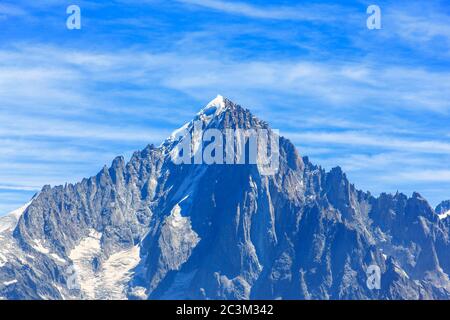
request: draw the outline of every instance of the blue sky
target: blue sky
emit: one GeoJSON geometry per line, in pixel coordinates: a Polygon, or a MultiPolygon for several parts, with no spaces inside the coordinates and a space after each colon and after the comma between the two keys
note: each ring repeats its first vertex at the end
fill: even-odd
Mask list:
{"type": "Polygon", "coordinates": [[[0,9],[0,214],[8,212],[24,203],[45,184],[55,185],[78,181],[97,172],[117,155],[128,155],[150,143],[159,144],[170,132],[192,118],[195,113],[217,94],[221,94],[248,108],[294,142],[302,154],[328,169],[340,164],[358,188],[374,193],[402,191],[407,194],[417,191],[427,197],[433,205],[450,197],[450,133],[448,129],[450,114],[450,6],[447,1],[340,1],[332,2],[243,0],[239,1],[208,0],[24,1],[2,1],[0,9]],[[366,7],[371,4],[378,4],[382,11],[382,30],[366,29],[366,7]],[[82,30],[66,29],[66,8],[72,4],[80,5],[82,13],[82,30]]]}

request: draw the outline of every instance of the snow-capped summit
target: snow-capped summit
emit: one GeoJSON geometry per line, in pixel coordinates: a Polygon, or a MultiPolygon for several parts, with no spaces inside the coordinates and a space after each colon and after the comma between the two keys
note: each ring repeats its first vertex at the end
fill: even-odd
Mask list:
{"type": "Polygon", "coordinates": [[[199,111],[193,119],[171,133],[170,135],[161,145],[165,150],[170,152],[173,147],[188,134],[191,134],[192,141],[197,139],[200,137],[194,137],[194,127],[201,130],[205,130],[209,128],[222,129],[226,127],[246,129],[268,128],[267,123],[258,119],[252,115],[250,111],[241,107],[221,95],[219,95],[203,108],[199,111]]]}
{"type": "Polygon", "coordinates": [[[174,130],[161,146],[166,146],[171,144],[187,132],[192,132],[195,121],[202,121],[204,126],[207,126],[213,118],[217,118],[222,112],[226,110],[226,100],[222,95],[217,95],[217,97],[211,101],[203,108],[199,111],[194,119],[186,123],[178,129],[174,130]]]}
{"type": "Polygon", "coordinates": [[[218,115],[225,110],[226,106],[225,100],[227,100],[221,95],[217,95],[217,97],[208,103],[197,115],[202,115],[209,116],[213,115],[216,116],[218,115]]]}

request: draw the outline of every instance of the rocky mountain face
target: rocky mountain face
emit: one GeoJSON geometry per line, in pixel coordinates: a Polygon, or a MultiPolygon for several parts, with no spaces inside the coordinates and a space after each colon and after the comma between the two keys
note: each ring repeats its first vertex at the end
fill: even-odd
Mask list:
{"type": "Polygon", "coordinates": [[[450,210],[450,203],[443,203],[435,211],[417,192],[410,198],[402,194],[382,194],[378,198],[356,189],[339,167],[327,172],[300,155],[289,140],[279,136],[279,169],[274,175],[263,175],[258,165],[174,164],[173,151],[186,138],[183,133],[193,133],[195,123],[200,123],[202,129],[213,128],[269,129],[268,124],[256,118],[247,110],[226,99],[217,97],[192,120],[158,147],[151,145],[133,155],[128,163],[120,156],[97,174],[76,184],[54,187],[46,186],[25,206],[0,220],[0,297],[4,299],[429,299],[450,299],[450,218],[443,214],[450,210]],[[380,286],[373,288],[367,284],[369,266],[377,266],[380,271],[380,286]]]}
{"type": "Polygon", "coordinates": [[[450,200],[449,200],[441,202],[438,206],[437,206],[435,210],[437,214],[442,214],[449,211],[450,209],[450,200]]]}

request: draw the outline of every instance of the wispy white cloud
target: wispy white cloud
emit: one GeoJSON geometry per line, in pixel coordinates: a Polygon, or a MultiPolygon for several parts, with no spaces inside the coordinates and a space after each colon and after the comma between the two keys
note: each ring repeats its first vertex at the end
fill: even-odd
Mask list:
{"type": "Polygon", "coordinates": [[[50,119],[43,117],[32,117],[24,115],[12,122],[7,122],[8,117],[0,113],[0,122],[5,121],[0,130],[0,137],[5,136],[27,137],[40,138],[38,137],[55,138],[70,138],[96,140],[123,142],[136,142],[143,143],[148,142],[157,143],[165,138],[171,131],[167,129],[151,129],[147,127],[142,127],[125,125],[117,126],[98,123],[77,122],[69,120],[54,119],[50,119]]]}
{"type": "MultiPolygon", "coordinates": [[[[2,136],[70,138],[141,142],[162,140],[165,135],[164,130],[136,126],[100,123],[94,119],[93,123],[62,117],[70,114],[79,115],[91,110],[105,110],[118,109],[118,113],[128,111],[110,100],[108,96],[117,94],[126,99],[126,90],[118,93],[111,87],[104,94],[97,89],[99,85],[125,83],[136,87],[136,96],[144,95],[157,83],[161,86],[183,92],[201,100],[219,93],[230,93],[240,101],[254,95],[256,103],[262,103],[266,96],[258,97],[260,88],[282,95],[289,95],[346,108],[358,108],[370,102],[372,107],[378,103],[383,108],[430,109],[446,113],[450,106],[450,74],[416,68],[396,66],[382,66],[378,68],[364,63],[325,63],[314,61],[238,61],[225,57],[206,56],[172,52],[155,54],[139,51],[105,52],[73,51],[49,47],[26,45],[10,50],[0,50],[0,84],[0,96],[5,113],[0,112],[0,132],[2,136]],[[11,105],[22,113],[10,113],[11,105]]],[[[372,136],[359,132],[332,133],[326,132],[304,133],[291,136],[298,140],[328,143],[362,145],[395,149],[409,148],[418,152],[431,152],[450,153],[450,146],[444,141],[405,141],[377,135],[372,136]]],[[[368,129],[370,124],[329,118],[330,125],[337,127],[352,127],[356,129],[368,129]]],[[[313,114],[303,121],[311,127],[317,125],[318,117],[313,114]]],[[[166,112],[165,118],[175,114],[166,112]]],[[[177,123],[176,116],[170,121],[177,123]]],[[[135,112],[139,116],[139,108],[135,112]]]]}
{"type": "Polygon", "coordinates": [[[92,105],[92,97],[83,94],[97,84],[131,83],[144,91],[156,83],[166,87],[184,92],[198,98],[216,94],[218,90],[235,93],[254,91],[260,88],[267,88],[276,92],[314,99],[336,105],[354,106],[382,104],[384,108],[428,109],[433,111],[446,112],[450,109],[450,72],[430,70],[420,67],[369,64],[365,62],[320,62],[312,60],[247,61],[237,60],[230,57],[217,57],[213,55],[190,55],[184,52],[170,52],[155,54],[138,51],[125,51],[114,53],[72,52],[50,47],[42,48],[23,48],[20,53],[0,52],[4,66],[0,63],[1,72],[0,81],[3,85],[0,94],[2,101],[13,102],[17,96],[37,102],[50,95],[52,104],[70,101],[76,102],[78,107],[92,105]],[[6,67],[14,59],[19,66],[14,68],[6,67]],[[31,64],[40,64],[40,68],[35,68],[31,64]],[[47,68],[48,63],[54,68],[47,68]],[[233,79],[240,79],[239,83],[233,79]]]}
{"type": "Polygon", "coordinates": [[[425,183],[423,182],[430,183],[450,183],[450,170],[423,170],[418,170],[404,171],[400,171],[392,175],[388,176],[384,176],[383,179],[387,181],[402,181],[403,183],[420,182],[425,183]]]}
{"type": "Polygon", "coordinates": [[[437,2],[411,2],[409,3],[400,5],[393,5],[386,8],[386,19],[389,23],[388,26],[392,28],[392,36],[398,36],[417,45],[418,44],[428,43],[433,40],[450,41],[450,22],[448,12],[437,2]]]}
{"type": "Polygon", "coordinates": [[[348,35],[352,40],[355,47],[366,51],[368,55],[376,55],[377,59],[394,60],[398,60],[400,64],[410,60],[415,60],[414,64],[427,65],[431,61],[437,58],[442,59],[448,59],[450,46],[450,16],[446,3],[441,1],[409,1],[407,2],[392,2],[381,5],[382,13],[382,29],[374,33],[368,33],[367,30],[362,30],[353,32],[349,29],[348,35]],[[401,51],[406,49],[408,53],[401,54],[401,51]],[[390,55],[382,55],[386,52],[390,52],[390,55]],[[378,48],[384,49],[378,52],[378,48]]]}
{"type": "Polygon", "coordinates": [[[424,140],[402,139],[398,137],[368,134],[366,133],[354,131],[349,131],[345,132],[314,132],[292,133],[285,134],[296,143],[303,143],[334,144],[343,145],[364,147],[368,150],[371,148],[379,148],[395,150],[400,150],[419,153],[440,154],[450,154],[450,142],[435,140],[424,140]]]}
{"type": "Polygon", "coordinates": [[[366,105],[386,108],[427,109],[439,112],[447,112],[450,108],[450,73],[431,71],[419,68],[392,66],[372,66],[363,64],[329,63],[322,63],[314,61],[273,61],[269,62],[261,61],[218,61],[205,58],[193,58],[185,57],[186,64],[182,65],[175,63],[177,70],[176,74],[169,71],[162,79],[167,86],[193,94],[197,92],[202,94],[209,88],[221,88],[229,92],[246,92],[260,88],[268,88],[281,93],[290,94],[305,98],[311,98],[337,106],[366,105]],[[230,79],[240,79],[239,83],[230,79]]]}
{"type": "Polygon", "coordinates": [[[261,19],[286,20],[303,21],[321,21],[319,22],[334,20],[337,15],[338,15],[337,10],[343,11],[342,7],[327,5],[323,5],[305,4],[301,6],[294,6],[290,7],[282,6],[256,6],[245,2],[233,1],[209,0],[176,0],[176,1],[187,4],[219,11],[230,14],[261,19]]]}
{"type": "Polygon", "coordinates": [[[23,16],[27,14],[27,12],[22,8],[18,6],[10,4],[4,3],[0,3],[0,16],[23,16]]]}
{"type": "Polygon", "coordinates": [[[29,186],[11,185],[0,185],[0,190],[4,190],[23,191],[38,191],[42,188],[39,186],[29,186]]]}

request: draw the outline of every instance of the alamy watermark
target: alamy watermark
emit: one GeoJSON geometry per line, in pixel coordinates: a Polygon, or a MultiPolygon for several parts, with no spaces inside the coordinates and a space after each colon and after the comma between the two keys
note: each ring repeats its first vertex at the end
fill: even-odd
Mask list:
{"type": "Polygon", "coordinates": [[[72,30],[80,30],[81,28],[81,10],[79,6],[77,5],[71,5],[67,7],[66,12],[69,16],[66,21],[66,23],[67,29],[72,30]]]}
{"type": "Polygon", "coordinates": [[[381,10],[379,6],[377,5],[369,5],[366,12],[370,15],[367,19],[366,24],[368,29],[371,30],[377,30],[381,29],[381,10]]]}
{"type": "Polygon", "coordinates": [[[257,165],[258,169],[262,175],[273,175],[277,173],[279,168],[280,155],[279,146],[279,130],[259,129],[225,129],[221,130],[213,128],[204,130],[202,121],[195,121],[191,130],[185,129],[179,130],[173,138],[179,140],[171,152],[171,158],[174,164],[241,165],[250,164],[257,165]]]}
{"type": "MultiPolygon", "coordinates": [[[[69,15],[66,21],[66,25],[67,29],[72,30],[81,30],[81,8],[77,5],[71,5],[67,7],[66,12],[69,15]]],[[[377,5],[372,4],[368,6],[366,12],[369,16],[366,21],[366,25],[369,30],[377,30],[381,29],[381,8],[377,5]]]]}
{"type": "MultiPolygon", "coordinates": [[[[66,21],[66,25],[67,29],[72,30],[81,30],[81,8],[77,5],[71,5],[67,7],[66,12],[69,15],[66,21]]],[[[369,30],[377,30],[381,29],[381,8],[377,5],[372,4],[368,6],[366,12],[369,16],[366,21],[366,25],[369,30]]]]}
{"type": "Polygon", "coordinates": [[[78,279],[78,274],[74,266],[75,265],[70,265],[66,268],[65,272],[67,276],[66,285],[67,283],[67,288],[70,290],[80,290],[81,288],[78,279]]]}

